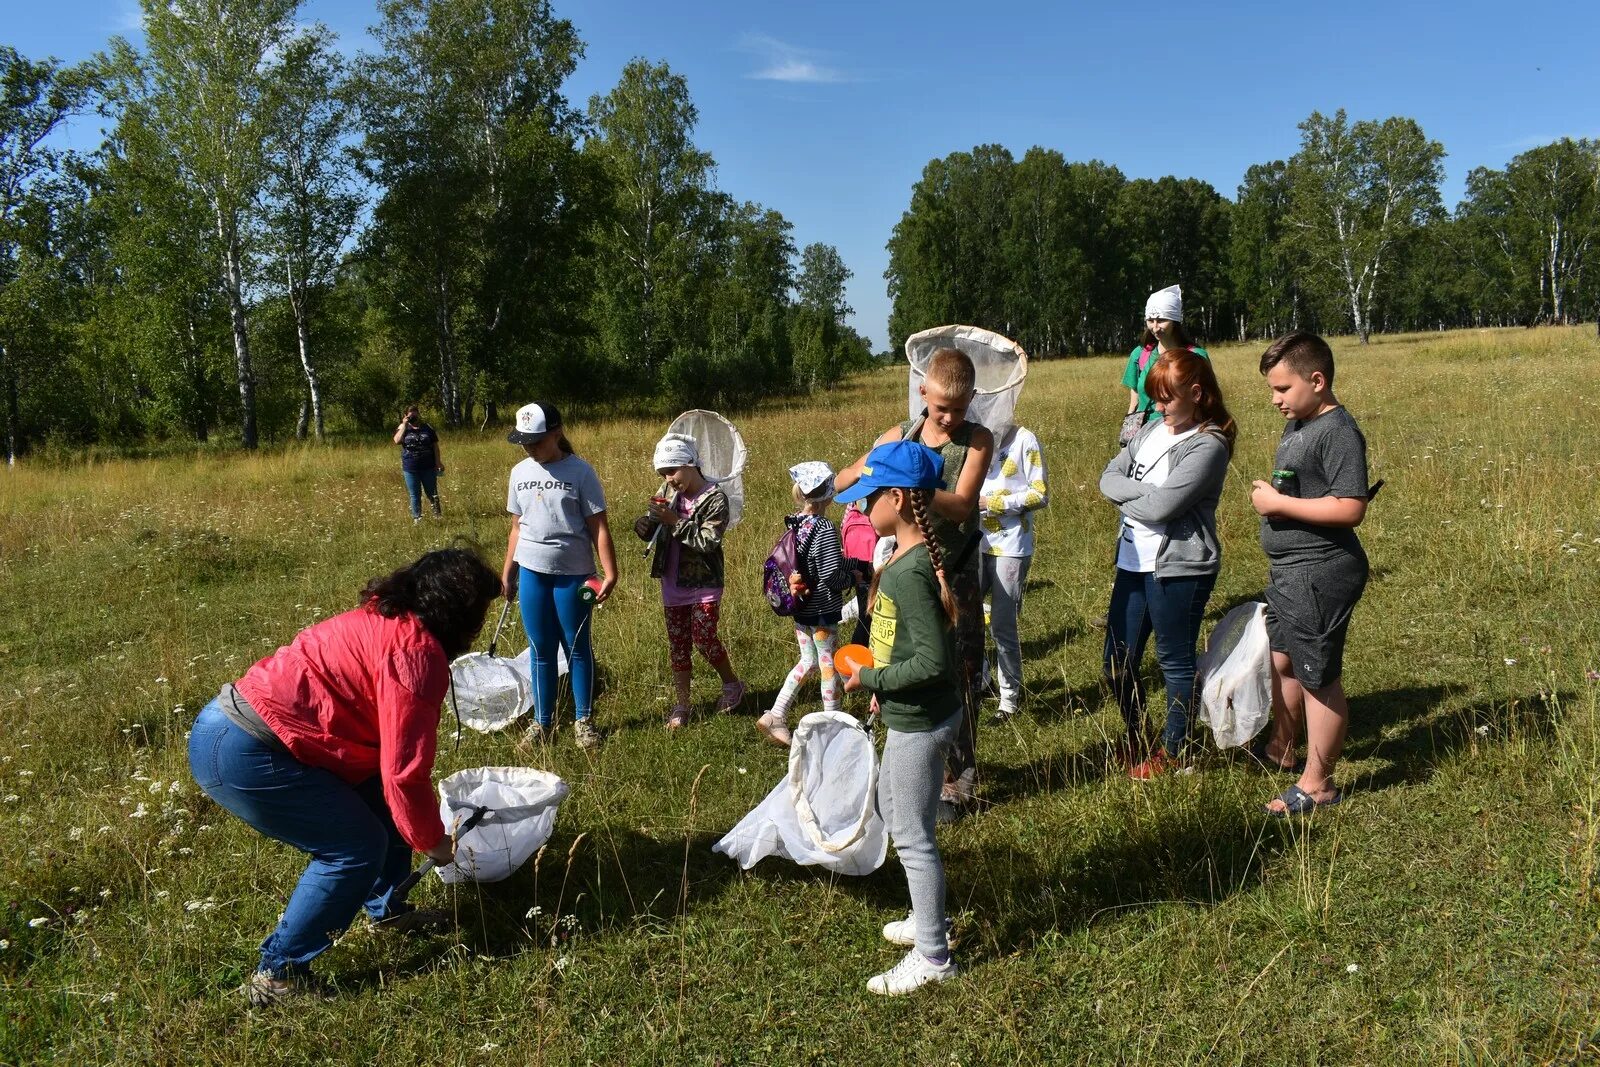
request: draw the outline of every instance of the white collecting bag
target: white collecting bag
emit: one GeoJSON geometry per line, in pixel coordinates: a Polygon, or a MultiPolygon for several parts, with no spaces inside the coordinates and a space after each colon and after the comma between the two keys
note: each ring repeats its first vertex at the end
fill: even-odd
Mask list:
{"type": "Polygon", "coordinates": [[[668,432],[685,434],[695,439],[702,475],[720,486],[728,500],[729,510],[727,530],[737,526],[742,517],[744,502],[743,474],[748,458],[747,448],[737,427],[716,412],[694,408],[681,414],[670,424],[668,432]]]}
{"type": "Polygon", "coordinates": [[[507,878],[551,837],[559,805],[569,793],[569,786],[555,774],[531,768],[513,767],[479,767],[456,772],[439,781],[440,815],[448,832],[465,821],[479,805],[489,810],[482,820],[458,840],[455,862],[435,869],[441,880],[448,884],[466,881],[493,882],[507,878]]]}
{"type": "Polygon", "coordinates": [[[1271,711],[1271,654],[1264,616],[1266,604],[1256,600],[1233,607],[1214,627],[1196,667],[1195,691],[1201,705],[1201,718],[1211,729],[1218,749],[1243,746],[1267,725],[1271,711]]]}
{"type": "Polygon", "coordinates": [[[802,865],[818,865],[840,874],[865,875],[879,868],[886,857],[888,833],[876,805],[878,760],[871,736],[857,720],[845,713],[824,711],[805,715],[791,735],[789,771],[761,803],[712,848],[748,869],[765,857],[776,855],[802,865]]]}
{"type": "MultiPolygon", "coordinates": [[[[468,653],[451,664],[456,704],[462,723],[483,733],[499,731],[510,725],[529,710],[532,704],[531,660],[527,650],[513,656],[501,657],[482,652],[468,653]]],[[[568,666],[564,648],[557,647],[558,676],[567,674],[568,666]]]]}

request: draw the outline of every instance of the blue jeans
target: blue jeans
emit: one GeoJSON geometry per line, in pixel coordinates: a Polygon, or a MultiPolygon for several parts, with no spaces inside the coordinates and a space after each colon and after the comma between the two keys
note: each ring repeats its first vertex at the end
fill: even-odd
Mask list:
{"type": "Polygon", "coordinates": [[[439,513],[439,504],[437,490],[437,470],[431,468],[420,471],[402,471],[409,497],[410,509],[413,518],[421,518],[421,495],[425,493],[433,507],[435,514],[439,513]]]}
{"type": "Polygon", "coordinates": [[[1157,578],[1155,574],[1128,571],[1118,568],[1112,592],[1104,651],[1104,668],[1127,727],[1129,741],[1136,753],[1143,748],[1144,688],[1138,672],[1149,637],[1154,631],[1158,664],[1163,674],[1167,698],[1167,714],[1161,742],[1168,756],[1178,757],[1188,742],[1191,727],[1197,639],[1206,603],[1217,579],[1215,575],[1157,578]]]}
{"type": "Polygon", "coordinates": [[[189,763],[196,782],[206,795],[259,832],[308,853],[312,857],[290,898],[276,928],[260,945],[260,969],[276,977],[304,971],[311,960],[331,946],[331,936],[345,930],[363,905],[375,920],[391,914],[395,886],[409,874],[413,850],[399,835],[386,805],[378,776],[354,787],[327,770],[312,767],[258,740],[224,716],[215,698],[199,714],[189,738],[189,763]]]}
{"type": "Polygon", "coordinates": [[[589,576],[548,574],[519,566],[518,591],[520,612],[529,641],[534,710],[537,723],[547,727],[552,724],[557,691],[558,668],[557,647],[564,648],[567,656],[576,718],[583,721],[592,714],[594,664],[590,632],[592,605],[581,598],[582,586],[589,576]]]}

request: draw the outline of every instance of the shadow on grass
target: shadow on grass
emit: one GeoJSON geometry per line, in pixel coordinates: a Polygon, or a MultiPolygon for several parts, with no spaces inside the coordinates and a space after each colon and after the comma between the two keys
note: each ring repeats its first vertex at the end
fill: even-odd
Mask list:
{"type": "Polygon", "coordinates": [[[1540,694],[1481,701],[1451,708],[1448,688],[1432,685],[1393,689],[1350,699],[1350,727],[1345,750],[1346,760],[1383,760],[1386,765],[1357,783],[1364,791],[1425,782],[1439,763],[1461,750],[1515,736],[1547,738],[1552,726],[1551,705],[1567,698],[1561,693],[1552,699],[1540,694]]]}

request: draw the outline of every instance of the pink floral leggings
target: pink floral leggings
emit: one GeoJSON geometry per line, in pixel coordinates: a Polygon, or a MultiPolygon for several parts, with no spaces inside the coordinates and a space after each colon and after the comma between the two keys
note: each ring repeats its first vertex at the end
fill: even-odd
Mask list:
{"type": "Polygon", "coordinates": [[[832,626],[812,626],[796,623],[793,631],[800,650],[800,659],[789,673],[774,703],[773,710],[786,717],[800,687],[813,670],[820,671],[821,689],[824,709],[830,711],[840,710],[839,685],[833,662],[835,631],[832,626]]]}
{"type": "Polygon", "coordinates": [[[692,669],[692,647],[697,648],[709,663],[720,670],[728,662],[728,655],[717,635],[720,607],[719,601],[664,607],[671,671],[686,672],[692,669]]]}

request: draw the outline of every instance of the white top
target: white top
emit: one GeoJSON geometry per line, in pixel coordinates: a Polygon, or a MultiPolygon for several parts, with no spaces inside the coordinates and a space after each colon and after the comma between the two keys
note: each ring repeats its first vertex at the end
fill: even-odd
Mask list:
{"type": "Polygon", "coordinates": [[[607,509],[600,482],[591,465],[574,454],[545,465],[529,457],[516,464],[509,476],[507,510],[518,518],[519,536],[514,561],[529,570],[558,575],[588,575],[594,573],[593,545],[587,527],[587,519],[607,509]]]}
{"type": "MultiPolygon", "coordinates": [[[[1165,534],[1165,523],[1144,523],[1124,517],[1116,564],[1118,569],[1142,573],[1154,572],[1157,554],[1165,534]]],[[[1148,434],[1136,455],[1132,477],[1137,481],[1154,486],[1163,485],[1170,473],[1170,455],[1177,444],[1198,432],[1198,426],[1175,435],[1164,425],[1148,434]]]]}
{"type": "Polygon", "coordinates": [[[996,448],[979,497],[982,546],[984,553],[991,556],[1020,557],[1031,556],[1035,549],[1034,528],[1035,512],[1048,503],[1046,469],[1039,443],[1033,431],[1017,426],[996,448]]]}

